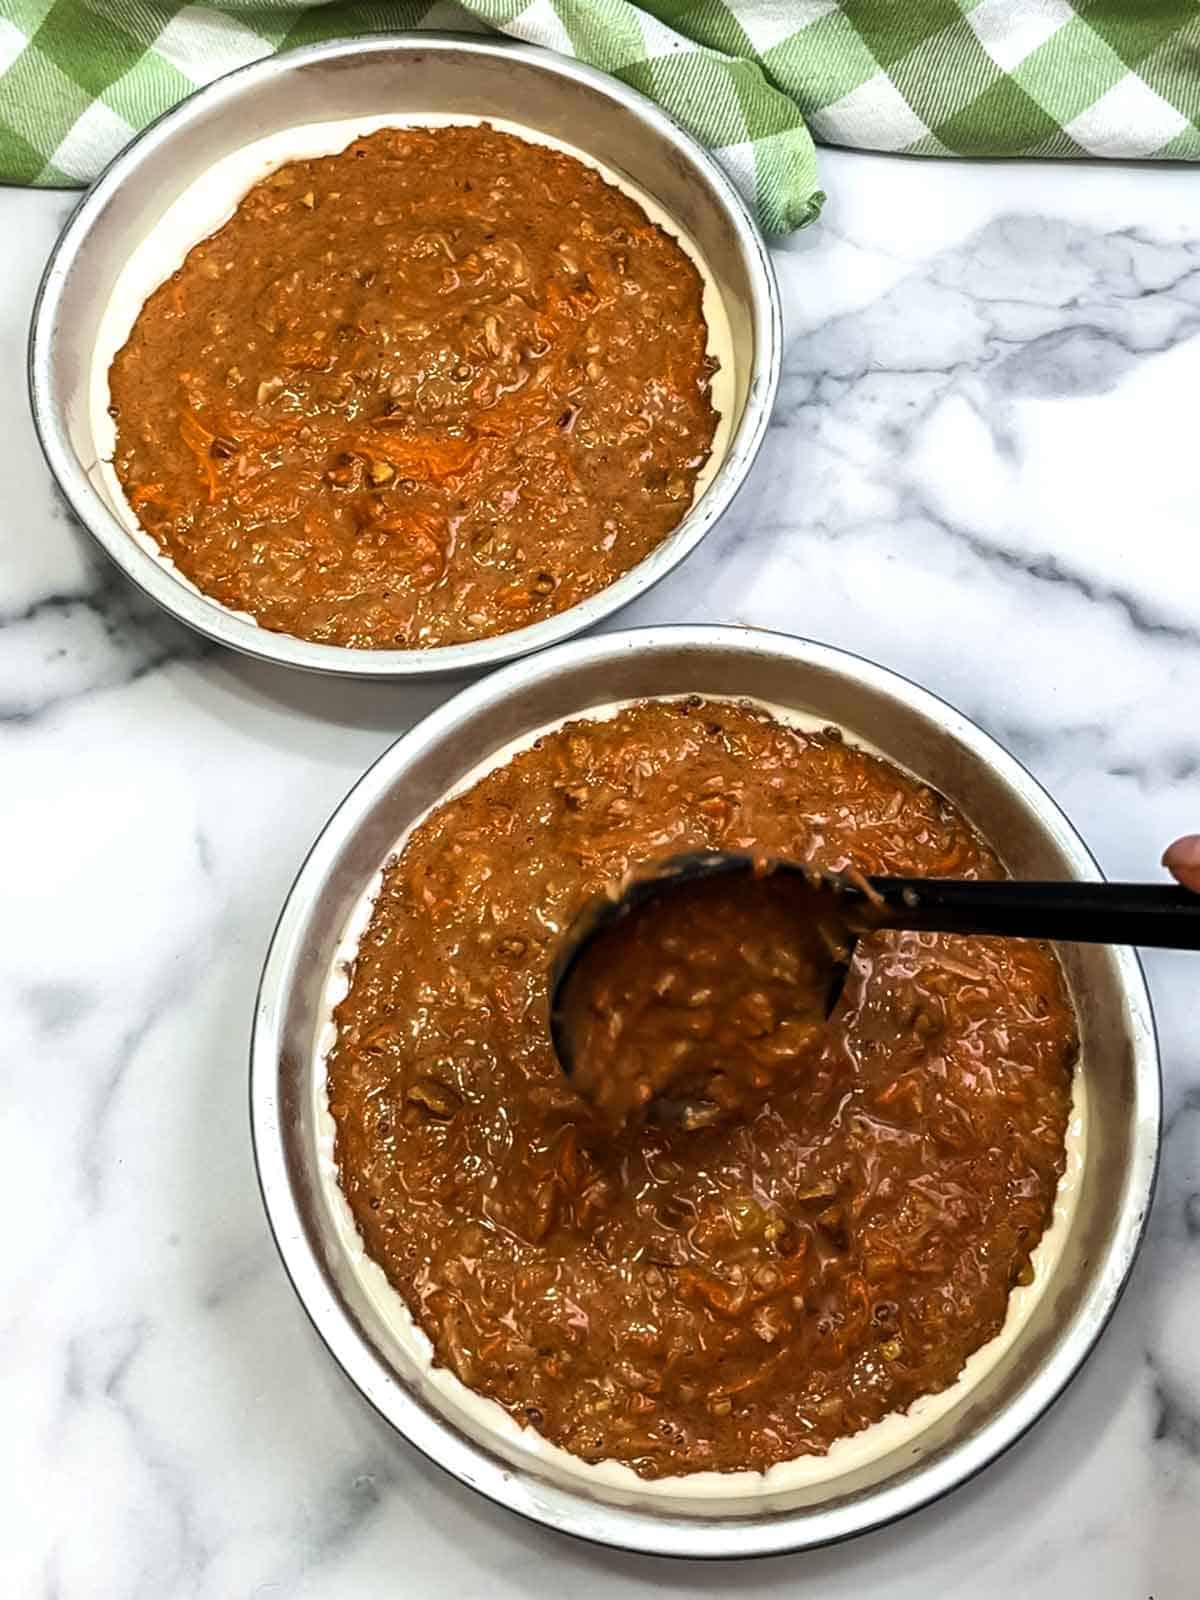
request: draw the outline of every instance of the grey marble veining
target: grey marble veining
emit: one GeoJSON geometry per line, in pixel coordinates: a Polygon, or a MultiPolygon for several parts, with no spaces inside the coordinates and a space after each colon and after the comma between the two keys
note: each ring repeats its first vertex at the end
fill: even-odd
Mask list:
{"type": "MultiPolygon", "coordinates": [[[[97,557],[54,495],[31,433],[21,380],[28,307],[68,197],[0,193],[0,392],[5,492],[0,524],[0,798],[4,860],[0,955],[5,1235],[0,1287],[0,1594],[73,1600],[107,1597],[506,1597],[562,1588],[581,1595],[1006,1597],[1189,1600],[1200,1591],[1200,1053],[1193,1026],[1196,968],[1191,958],[1159,953],[1147,960],[1163,1041],[1169,1121],[1151,1235],[1128,1294],[1092,1361],[1046,1421],[979,1480],[904,1524],[831,1551],[731,1568],[665,1564],[593,1551],[526,1526],[459,1490],[392,1437],[352,1393],[311,1334],[270,1248],[254,1183],[245,1113],[245,1047],[256,976],[277,909],[306,846],[361,768],[448,690],[337,684],[277,671],[209,648],[158,614],[97,557]]],[[[822,638],[880,660],[943,694],[1007,743],[1057,795],[1112,875],[1151,876],[1164,843],[1200,825],[1200,563],[1195,558],[1196,396],[1200,389],[1200,233],[1194,173],[1174,169],[937,164],[825,153],[826,221],[777,251],[789,332],[780,405],[758,468],[732,512],[690,562],[612,624],[686,619],[750,622],[822,638]]]]}

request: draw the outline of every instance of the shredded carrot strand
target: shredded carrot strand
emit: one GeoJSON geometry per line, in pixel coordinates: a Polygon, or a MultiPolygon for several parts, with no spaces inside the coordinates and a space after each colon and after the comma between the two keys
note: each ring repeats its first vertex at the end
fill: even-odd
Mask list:
{"type": "Polygon", "coordinates": [[[215,435],[204,427],[191,410],[185,409],[180,414],[180,433],[186,446],[194,453],[208,484],[208,499],[211,504],[216,499],[217,487],[217,475],[215,465],[210,454],[210,447],[215,435]]]}

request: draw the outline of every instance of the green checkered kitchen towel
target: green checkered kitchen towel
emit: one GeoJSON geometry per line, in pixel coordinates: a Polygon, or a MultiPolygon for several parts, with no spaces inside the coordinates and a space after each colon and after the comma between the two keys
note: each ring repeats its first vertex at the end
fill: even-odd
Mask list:
{"type": "Polygon", "coordinates": [[[784,232],[812,220],[821,206],[812,141],[913,155],[1200,158],[1200,0],[840,0],[539,0],[213,0],[0,0],[0,181],[65,186],[87,183],[146,122],[214,77],[275,51],[334,37],[415,28],[494,30],[580,57],[643,91],[667,108],[723,161],[769,232],[784,232]]]}

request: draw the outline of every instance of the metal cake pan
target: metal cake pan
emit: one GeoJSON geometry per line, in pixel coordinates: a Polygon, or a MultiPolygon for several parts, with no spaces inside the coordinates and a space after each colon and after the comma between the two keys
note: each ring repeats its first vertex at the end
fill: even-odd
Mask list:
{"type": "Polygon", "coordinates": [[[259,1177],[270,1225],[297,1294],[332,1354],[371,1404],[428,1457],[489,1498],[543,1524],[605,1544],[660,1555],[733,1558],[784,1552],[836,1541],[889,1522],[949,1492],[997,1457],[1043,1414],[1084,1362],[1117,1304],[1143,1233],[1155,1179],[1161,1114],[1158,1054],[1146,985],[1132,949],[1063,945],[1060,952],[1079,1017],[1088,1102],[1086,1150],[1074,1216],[1035,1309],[999,1362],[947,1412],[905,1445],[826,1484],[731,1501],[671,1497],[586,1483],[483,1426],[398,1347],[347,1254],[317,1169],[315,1040],[322,1017],[322,992],[348,914],[403,832],[472,768],[519,736],[615,701],[692,693],[759,699],[834,722],[937,788],[965,812],[1018,876],[1095,879],[1096,865],[1064,814],[1018,762],[958,711],[893,672],[829,647],[751,629],[679,626],[574,641],[494,675],[462,692],[407,733],[368,771],[332,817],[302,868],[279,920],[259,992],[252,1047],[250,1111],[259,1177]]]}
{"type": "Polygon", "coordinates": [[[699,145],[653,102],[607,75],[550,51],[497,39],[417,33],[320,44],[256,62],[213,82],[151,125],[114,160],[72,215],[52,254],[35,303],[29,350],[29,384],[34,422],[51,471],[75,514],[118,566],[165,609],[209,638],[261,659],[320,672],[385,679],[471,673],[530,653],[579,633],[645,592],[690,553],[731,503],[755,459],[766,429],[779,378],[782,337],[778,289],[763,239],[731,182],[699,145]],[[233,151],[286,128],[351,118],[432,114],[506,118],[571,143],[649,192],[695,241],[712,272],[730,317],[736,372],[733,424],[722,464],[683,521],[649,556],[606,589],[554,617],[500,636],[463,644],[417,650],[363,650],[317,643],[267,630],[202,594],[135,538],[115,514],[97,467],[101,452],[90,418],[89,389],[97,332],[119,273],[132,250],[192,182],[233,151]]]}

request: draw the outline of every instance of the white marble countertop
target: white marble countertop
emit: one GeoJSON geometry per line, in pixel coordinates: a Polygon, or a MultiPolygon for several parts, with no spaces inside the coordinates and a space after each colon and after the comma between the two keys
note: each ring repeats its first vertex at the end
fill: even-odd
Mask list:
{"type": "MultiPolygon", "coordinates": [[[[827,1552],[737,1566],[673,1565],[597,1551],[525,1525],[444,1479],[371,1416],[316,1341],[272,1251],[254,1180],[246,1117],[246,1046],[255,981],[276,913],[304,850],[355,776],[447,690],[370,687],[287,674],[205,647],[148,607],[96,554],[54,495],[26,414],[23,343],[36,280],[71,197],[0,191],[0,418],[6,442],[0,520],[0,781],[4,1247],[0,1263],[0,1593],[16,1598],[455,1597],[699,1595],[1088,1600],[1192,1600],[1200,1551],[1200,1080],[1193,957],[1152,955],[1147,962],[1162,1031],[1169,1123],[1151,1236],[1114,1323],[1076,1384],[1025,1441],[972,1484],[901,1525],[827,1552]]],[[[826,220],[776,252],[789,321],[785,373],[776,419],[747,491],[693,560],[616,623],[690,619],[760,623],[847,646],[899,669],[947,697],[1013,748],[1063,803],[1111,875],[1152,876],[1168,839],[1200,826],[1200,559],[1196,558],[1200,297],[1200,177],[1188,169],[936,164],[826,152],[826,220]]]]}

